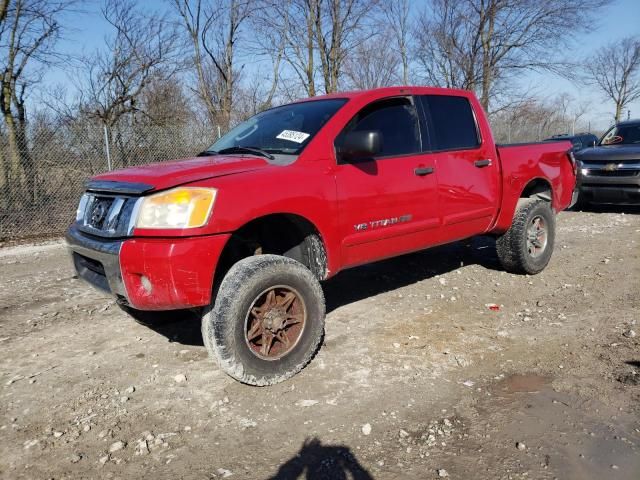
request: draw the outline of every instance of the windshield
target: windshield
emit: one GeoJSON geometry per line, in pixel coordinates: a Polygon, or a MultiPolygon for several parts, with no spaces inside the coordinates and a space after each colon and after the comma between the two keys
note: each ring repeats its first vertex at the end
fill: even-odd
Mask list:
{"type": "Polygon", "coordinates": [[[603,146],[609,145],[632,144],[640,144],[640,123],[635,124],[621,125],[612,127],[602,138],[599,144],[603,146]]]}
{"type": "Polygon", "coordinates": [[[262,151],[267,154],[298,155],[317,133],[347,100],[343,99],[326,99],[291,104],[273,108],[260,113],[234,128],[209,147],[206,152],[219,153],[251,153],[249,149],[262,151]]]}

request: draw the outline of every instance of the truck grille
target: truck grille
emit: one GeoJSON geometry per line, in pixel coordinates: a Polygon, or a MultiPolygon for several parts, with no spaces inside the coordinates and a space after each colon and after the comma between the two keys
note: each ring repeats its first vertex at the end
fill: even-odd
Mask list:
{"type": "Polygon", "coordinates": [[[90,234],[106,237],[124,237],[130,235],[132,228],[132,218],[135,206],[139,198],[120,195],[115,195],[86,192],[82,199],[78,211],[77,220],[78,228],[83,231],[90,234]]]}
{"type": "Polygon", "coordinates": [[[632,177],[640,175],[640,170],[626,170],[628,169],[609,171],[601,169],[586,169],[585,174],[589,176],[612,177],[632,177]]]}
{"type": "Polygon", "coordinates": [[[615,177],[619,178],[626,177],[635,177],[640,175],[640,161],[615,161],[593,160],[586,160],[582,162],[582,172],[585,177],[615,177]]]}

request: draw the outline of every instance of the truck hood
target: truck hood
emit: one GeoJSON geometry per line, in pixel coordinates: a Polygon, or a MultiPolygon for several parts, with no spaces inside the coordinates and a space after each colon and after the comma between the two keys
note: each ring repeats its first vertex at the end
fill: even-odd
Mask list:
{"type": "Polygon", "coordinates": [[[585,161],[619,161],[640,160],[640,145],[611,145],[607,146],[601,146],[586,148],[576,153],[575,156],[578,160],[585,161]]]}
{"type": "Polygon", "coordinates": [[[93,177],[91,182],[108,184],[113,182],[148,185],[146,191],[155,190],[161,190],[201,180],[252,171],[270,166],[266,160],[251,156],[232,156],[217,155],[191,158],[167,162],[162,162],[112,171],[93,177]]]}

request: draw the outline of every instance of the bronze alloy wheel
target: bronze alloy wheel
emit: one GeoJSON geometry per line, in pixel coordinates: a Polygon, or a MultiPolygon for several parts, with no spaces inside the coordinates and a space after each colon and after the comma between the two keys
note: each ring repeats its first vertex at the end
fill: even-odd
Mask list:
{"type": "Polygon", "coordinates": [[[298,261],[287,257],[269,254],[262,254],[245,258],[235,263],[221,281],[215,300],[203,313],[202,320],[203,339],[209,353],[218,363],[222,371],[243,383],[256,386],[266,386],[282,382],[301,371],[312,359],[320,347],[324,333],[325,307],[324,293],[318,279],[311,270],[298,261]]]}
{"type": "Polygon", "coordinates": [[[245,341],[252,353],[261,359],[271,361],[281,359],[293,350],[298,343],[304,330],[307,318],[305,303],[301,295],[292,287],[281,285],[271,287],[260,293],[252,303],[246,316],[244,330],[245,341]]]}
{"type": "Polygon", "coordinates": [[[535,258],[541,255],[544,251],[547,245],[547,230],[545,221],[543,217],[537,214],[531,221],[527,230],[527,238],[526,243],[528,252],[531,257],[535,258]]]}

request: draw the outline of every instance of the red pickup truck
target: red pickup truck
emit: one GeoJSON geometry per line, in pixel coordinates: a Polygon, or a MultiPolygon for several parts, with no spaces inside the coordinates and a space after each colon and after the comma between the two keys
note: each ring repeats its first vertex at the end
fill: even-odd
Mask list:
{"type": "Polygon", "coordinates": [[[202,334],[207,348],[223,370],[237,380],[252,385],[270,385],[295,375],[312,359],[323,337],[325,306],[320,282],[347,268],[482,234],[495,235],[498,256],[505,270],[535,275],[547,265],[553,250],[556,214],[575,201],[576,166],[568,141],[496,147],[483,109],[472,93],[459,90],[416,87],[394,87],[317,97],[263,111],[230,131],[196,158],[131,168],[99,175],[90,180],[66,238],[79,276],[115,296],[119,304],[133,313],[198,308],[202,316],[202,334]]]}

